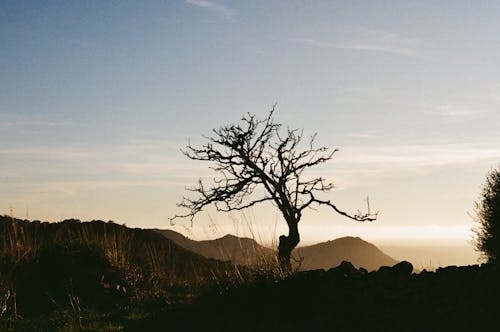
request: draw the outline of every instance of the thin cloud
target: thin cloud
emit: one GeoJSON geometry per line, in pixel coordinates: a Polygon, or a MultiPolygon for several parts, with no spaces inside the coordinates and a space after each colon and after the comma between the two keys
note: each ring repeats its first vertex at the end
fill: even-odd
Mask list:
{"type": "MultiPolygon", "coordinates": [[[[131,142],[121,145],[102,147],[61,146],[49,147],[40,146],[22,147],[0,147],[0,159],[5,161],[0,167],[4,178],[10,171],[11,176],[26,176],[34,174],[33,170],[37,168],[37,163],[55,163],[66,170],[66,174],[68,173],[84,177],[90,174],[111,174],[124,177],[130,176],[134,177],[141,176],[142,179],[163,178],[190,179],[194,182],[199,177],[207,177],[214,175],[205,166],[189,162],[180,152],[175,156],[164,151],[172,152],[175,148],[170,146],[170,142],[162,142],[155,140],[132,140],[131,142]],[[17,173],[12,173],[12,164],[21,161],[26,162],[22,168],[16,168],[17,173]]],[[[62,171],[57,167],[46,169],[45,174],[53,174],[62,171]]],[[[36,174],[40,174],[40,170],[36,170],[36,174]]]]}
{"type": "Polygon", "coordinates": [[[90,149],[83,148],[53,147],[33,146],[31,147],[18,147],[0,148],[0,156],[5,159],[41,160],[50,161],[68,161],[66,162],[77,161],[75,162],[97,160],[107,155],[100,151],[94,151],[90,149]]]}
{"type": "Polygon", "coordinates": [[[421,170],[424,168],[471,164],[500,158],[500,149],[496,146],[488,144],[468,144],[451,143],[447,144],[397,145],[373,147],[350,147],[343,150],[342,157],[338,156],[337,162],[350,167],[356,165],[370,169],[377,170],[405,170],[414,169],[421,170]]]}
{"type": "Polygon", "coordinates": [[[322,41],[314,39],[306,38],[291,38],[290,40],[293,42],[316,47],[325,48],[337,48],[337,45],[334,43],[326,41],[322,41]]]}
{"type": "Polygon", "coordinates": [[[40,121],[7,121],[1,122],[0,120],[0,128],[13,128],[34,127],[57,127],[70,125],[70,123],[68,122],[62,122],[40,121]]]}
{"type": "Polygon", "coordinates": [[[219,3],[213,2],[215,1],[201,0],[186,0],[186,3],[209,11],[221,16],[230,21],[235,21],[235,18],[236,14],[234,10],[230,8],[219,3]]]}
{"type": "Polygon", "coordinates": [[[335,182],[338,191],[346,187],[350,188],[375,181],[382,176],[391,176],[395,174],[425,174],[438,168],[471,165],[479,163],[495,163],[500,157],[500,148],[492,144],[476,143],[449,143],[447,144],[401,144],[374,146],[352,146],[344,147],[336,154],[333,162],[308,171],[307,176],[323,176],[334,179],[342,178],[342,184],[335,182]]]}
{"type": "Polygon", "coordinates": [[[433,108],[434,111],[441,115],[451,118],[459,119],[460,118],[468,119],[476,117],[484,112],[476,108],[472,108],[468,106],[453,104],[441,104],[443,105],[438,105],[433,108]]]}
{"type": "Polygon", "coordinates": [[[342,49],[347,49],[365,51],[383,52],[413,57],[418,57],[422,54],[419,49],[420,45],[419,41],[415,39],[403,37],[391,32],[376,30],[361,30],[360,35],[354,40],[337,45],[337,48],[342,49]]]}
{"type": "Polygon", "coordinates": [[[362,51],[379,52],[399,55],[411,57],[422,57],[423,53],[420,46],[420,43],[417,39],[405,38],[390,32],[374,30],[362,30],[348,41],[338,41],[334,42],[307,38],[296,38],[290,39],[294,42],[321,48],[326,48],[350,50],[362,51]]]}
{"type": "Polygon", "coordinates": [[[357,132],[355,133],[348,134],[350,135],[348,136],[356,139],[372,139],[377,138],[378,135],[372,132],[357,132]]]}

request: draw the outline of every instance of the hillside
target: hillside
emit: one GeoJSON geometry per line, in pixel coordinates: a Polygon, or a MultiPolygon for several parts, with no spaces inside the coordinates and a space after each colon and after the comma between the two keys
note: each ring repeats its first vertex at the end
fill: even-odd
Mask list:
{"type": "Polygon", "coordinates": [[[362,267],[369,271],[375,270],[382,266],[392,266],[398,262],[387,255],[374,245],[357,237],[343,237],[335,240],[312,245],[301,247],[294,250],[293,255],[302,261],[300,266],[300,270],[308,270],[323,269],[327,270],[337,266],[343,261],[349,261],[357,268],[362,267]]]}
{"type": "MultiPolygon", "coordinates": [[[[375,270],[384,265],[391,266],[398,262],[387,255],[374,245],[359,238],[349,237],[344,237],[338,239],[309,246],[300,247],[294,250],[293,255],[297,261],[303,260],[300,266],[300,270],[328,269],[337,266],[343,261],[351,261],[356,268],[362,267],[370,271],[375,270]]],[[[233,235],[229,235],[213,240],[196,241],[188,238],[179,233],[171,230],[162,230],[154,229],[161,234],[187,249],[207,257],[225,261],[229,260],[238,265],[244,265],[253,266],[265,261],[269,261],[275,258],[276,253],[272,250],[258,244],[255,240],[248,238],[241,238],[233,235]]]]}
{"type": "Polygon", "coordinates": [[[240,265],[253,266],[274,260],[276,255],[274,251],[259,244],[254,240],[249,238],[242,238],[229,234],[214,240],[209,240],[197,241],[189,239],[181,234],[171,230],[165,230],[153,229],[157,232],[188,250],[195,252],[205,257],[225,261],[231,261],[235,264],[240,265]]]}
{"type": "Polygon", "coordinates": [[[168,274],[171,280],[195,280],[201,276],[213,270],[228,266],[215,260],[211,260],[185,249],[174,242],[154,232],[137,228],[130,228],[110,222],[97,221],[83,222],[73,219],[53,223],[13,219],[5,216],[0,216],[0,253],[4,256],[26,260],[37,256],[40,251],[49,246],[80,243],[96,245],[101,250],[112,265],[121,268],[139,267],[149,274],[168,274]]]}
{"type": "Polygon", "coordinates": [[[232,280],[243,272],[232,264],[209,259],[185,249],[158,233],[137,228],[133,229],[110,222],[97,221],[83,222],[73,219],[55,223],[21,220],[0,215],[0,316],[39,315],[68,308],[77,313],[83,308],[104,311],[115,310],[117,306],[131,306],[138,307],[155,301],[171,303],[186,301],[189,294],[206,285],[225,278],[232,280]]]}

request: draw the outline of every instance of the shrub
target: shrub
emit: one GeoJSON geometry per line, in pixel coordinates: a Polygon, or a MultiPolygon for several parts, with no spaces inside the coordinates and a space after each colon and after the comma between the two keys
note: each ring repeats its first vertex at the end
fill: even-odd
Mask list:
{"type": "Polygon", "coordinates": [[[475,204],[475,219],[480,225],[474,230],[476,234],[475,243],[476,250],[482,252],[483,258],[492,263],[497,262],[497,260],[500,256],[500,168],[491,171],[487,176],[480,195],[480,199],[475,204]]]}

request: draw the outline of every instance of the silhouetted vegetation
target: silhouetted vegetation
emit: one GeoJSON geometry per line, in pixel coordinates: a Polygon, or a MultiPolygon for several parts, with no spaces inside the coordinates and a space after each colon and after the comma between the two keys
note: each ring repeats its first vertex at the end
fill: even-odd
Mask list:
{"type": "Polygon", "coordinates": [[[229,263],[206,258],[186,250],[157,233],[149,230],[132,229],[110,222],[106,223],[102,221],[82,222],[72,219],[57,223],[31,222],[0,215],[0,319],[0,330],[13,326],[22,329],[24,323],[35,320],[38,330],[55,330],[68,322],[77,327],[89,327],[90,322],[95,321],[114,312],[146,312],[155,311],[168,305],[189,302],[195,294],[200,294],[205,287],[226,287],[229,282],[237,283],[250,274],[245,270],[229,263]]]}
{"type": "Polygon", "coordinates": [[[374,272],[358,269],[348,262],[343,262],[340,266],[331,269],[300,272],[278,281],[271,279],[262,278],[226,292],[207,294],[184,310],[162,313],[126,326],[132,330],[158,330],[167,325],[171,330],[188,331],[474,331],[493,330],[500,322],[497,303],[500,295],[499,270],[490,264],[458,267],[454,266],[438,269],[434,272],[423,271],[419,274],[412,274],[412,265],[407,262],[401,262],[391,267],[385,266],[374,272]]]}
{"type": "Polygon", "coordinates": [[[476,230],[476,249],[482,252],[487,261],[492,262],[498,262],[498,258],[500,257],[500,169],[494,169],[487,176],[480,195],[480,199],[475,204],[475,216],[476,220],[479,224],[479,226],[476,230]]]}
{"type": "Polygon", "coordinates": [[[188,145],[184,153],[189,159],[210,162],[213,170],[219,175],[208,188],[200,179],[198,185],[188,189],[198,195],[198,198],[185,198],[178,206],[189,209],[189,213],[174,216],[172,220],[179,217],[188,217],[192,219],[207,206],[212,205],[219,211],[228,212],[245,209],[264,202],[273,203],[280,211],[287,224],[289,233],[279,237],[278,254],[280,262],[284,270],[291,270],[290,258],[293,250],[300,241],[298,226],[304,210],[316,206],[325,206],[344,216],[357,221],[372,221],[376,219],[376,214],[370,214],[369,206],[366,213],[349,214],[341,210],[329,200],[321,197],[321,193],[328,192],[334,188],[334,184],[321,177],[310,177],[303,173],[310,168],[328,162],[337,150],[324,147],[314,148],[316,135],[312,135],[305,143],[303,132],[297,129],[282,129],[282,124],[275,122],[273,117],[274,106],[265,119],[259,121],[252,113],[242,117],[242,124],[233,124],[213,130],[214,137],[207,137],[208,143],[199,148],[188,145]]]}

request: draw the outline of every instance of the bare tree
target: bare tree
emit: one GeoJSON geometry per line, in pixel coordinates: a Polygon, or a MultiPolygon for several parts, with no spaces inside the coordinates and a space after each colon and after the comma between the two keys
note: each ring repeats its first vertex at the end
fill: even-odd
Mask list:
{"type": "Polygon", "coordinates": [[[213,136],[207,137],[208,143],[198,148],[189,144],[183,152],[190,159],[212,162],[212,168],[219,176],[213,179],[213,183],[208,188],[200,179],[197,186],[186,189],[199,194],[197,198],[184,198],[178,206],[189,209],[188,213],[174,216],[171,220],[188,217],[192,219],[205,207],[213,204],[218,211],[228,212],[245,209],[267,201],[272,202],[280,211],[288,226],[289,234],[279,236],[278,257],[281,264],[285,269],[290,269],[290,259],[292,250],[296,247],[300,240],[298,225],[304,210],[316,206],[325,206],[350,219],[362,222],[375,220],[378,214],[369,212],[369,204],[367,213],[349,214],[341,210],[329,200],[321,199],[317,194],[333,190],[334,184],[321,177],[307,177],[302,174],[306,169],[329,161],[337,150],[324,147],[314,148],[316,134],[310,137],[307,142],[303,142],[303,132],[296,129],[282,129],[282,124],[274,122],[273,115],[275,108],[274,106],[264,120],[257,120],[253,114],[248,114],[242,118],[242,124],[233,124],[213,130],[213,136]]]}

